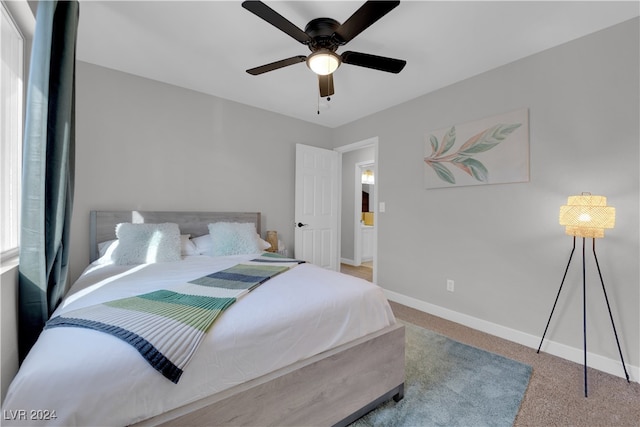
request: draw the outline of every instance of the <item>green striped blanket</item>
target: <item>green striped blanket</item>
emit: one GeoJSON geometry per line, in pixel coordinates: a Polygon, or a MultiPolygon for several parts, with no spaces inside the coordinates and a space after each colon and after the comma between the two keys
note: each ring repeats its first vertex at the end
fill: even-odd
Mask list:
{"type": "Polygon", "coordinates": [[[157,370],[174,383],[178,382],[186,365],[194,354],[208,329],[222,312],[244,295],[271,278],[303,262],[273,254],[265,253],[257,258],[167,289],[162,289],[133,297],[116,300],[72,311],[51,319],[45,324],[45,329],[57,327],[82,327],[108,333],[123,340],[131,345],[157,370]]]}

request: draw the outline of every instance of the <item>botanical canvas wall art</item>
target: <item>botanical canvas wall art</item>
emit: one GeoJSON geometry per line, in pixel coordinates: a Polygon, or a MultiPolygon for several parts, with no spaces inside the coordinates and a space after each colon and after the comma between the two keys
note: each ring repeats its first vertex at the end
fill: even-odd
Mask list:
{"type": "Polygon", "coordinates": [[[427,189],[503,183],[524,182],[529,181],[529,141],[528,108],[515,111],[433,131],[426,134],[424,154],[424,182],[427,189]]]}

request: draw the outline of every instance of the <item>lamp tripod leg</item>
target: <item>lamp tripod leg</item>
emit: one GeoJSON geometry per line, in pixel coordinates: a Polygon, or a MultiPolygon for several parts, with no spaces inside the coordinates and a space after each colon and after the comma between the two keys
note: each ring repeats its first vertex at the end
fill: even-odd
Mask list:
{"type": "Polygon", "coordinates": [[[617,332],[611,310],[604,283],[598,261],[595,249],[595,239],[593,239],[593,253],[599,275],[605,299],[609,313],[618,349],[621,361],[628,384],[630,382],[629,375],[626,368],[617,332]]]}
{"type": "Polygon", "coordinates": [[[573,247],[571,251],[570,255],[563,277],[552,309],[541,340],[538,348],[536,353],[539,353],[543,342],[547,332],[549,325],[557,304],[562,288],[565,281],[566,277],[575,249],[575,235],[573,238],[573,247]]]}
{"type": "Polygon", "coordinates": [[[586,238],[583,237],[582,261],[583,285],[583,337],[584,359],[584,392],[585,398],[588,397],[587,386],[587,340],[586,307],[586,279],[585,256],[585,244],[586,238]]]}

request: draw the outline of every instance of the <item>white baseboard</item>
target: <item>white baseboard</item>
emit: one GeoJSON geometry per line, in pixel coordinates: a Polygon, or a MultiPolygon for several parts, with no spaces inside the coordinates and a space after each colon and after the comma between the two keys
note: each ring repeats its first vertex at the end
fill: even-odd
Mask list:
{"type": "MultiPolygon", "coordinates": [[[[541,337],[536,336],[457,312],[385,289],[384,291],[388,299],[404,305],[463,325],[537,350],[541,337]]],[[[545,339],[541,351],[581,364],[584,360],[584,353],[582,348],[579,349],[545,339]]],[[[596,354],[587,352],[587,359],[589,367],[620,377],[625,378],[620,359],[612,359],[596,354]]],[[[640,382],[640,367],[627,364],[626,365],[631,381],[640,382]]]]}
{"type": "Polygon", "coordinates": [[[359,266],[359,264],[356,264],[354,260],[351,259],[341,258],[340,262],[344,264],[346,264],[352,266],[359,266]]]}

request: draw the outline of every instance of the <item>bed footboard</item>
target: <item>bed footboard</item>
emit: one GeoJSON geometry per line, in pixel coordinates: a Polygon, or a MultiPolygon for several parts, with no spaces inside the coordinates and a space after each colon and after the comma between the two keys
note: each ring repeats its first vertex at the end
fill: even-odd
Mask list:
{"type": "Polygon", "coordinates": [[[346,418],[335,424],[333,427],[343,427],[348,425],[352,423],[368,413],[387,401],[392,399],[397,402],[403,399],[404,395],[404,383],[391,390],[387,393],[346,418]]]}
{"type": "Polygon", "coordinates": [[[304,425],[322,426],[347,425],[388,399],[401,400],[404,390],[404,356],[405,334],[403,325],[397,324],[364,337],[201,400],[141,422],[135,426],[161,425],[218,426],[261,425],[295,426],[304,425]]]}

